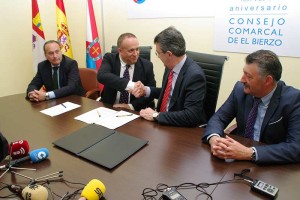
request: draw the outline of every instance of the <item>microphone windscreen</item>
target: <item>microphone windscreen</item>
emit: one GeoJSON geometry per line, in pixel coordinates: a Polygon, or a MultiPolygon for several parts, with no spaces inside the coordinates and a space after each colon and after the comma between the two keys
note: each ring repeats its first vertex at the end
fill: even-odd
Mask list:
{"type": "Polygon", "coordinates": [[[106,191],[106,188],[104,184],[100,181],[96,179],[92,179],[84,188],[82,191],[81,196],[86,198],[88,200],[99,200],[103,195],[106,191]]]}
{"type": "Polygon", "coordinates": [[[10,154],[13,159],[15,159],[23,157],[27,155],[28,155],[29,151],[29,144],[27,140],[21,140],[13,142],[9,148],[10,150],[10,154]]]}
{"type": "Polygon", "coordinates": [[[32,162],[35,163],[45,160],[49,155],[49,151],[45,148],[39,148],[41,149],[37,149],[30,152],[29,155],[32,162]]]}
{"type": "Polygon", "coordinates": [[[9,145],[6,139],[2,134],[0,131],[0,163],[9,153],[8,148],[9,150],[9,145]]]}
{"type": "Polygon", "coordinates": [[[47,200],[48,198],[48,192],[46,188],[40,185],[30,185],[26,187],[22,190],[22,196],[24,200],[47,200]]]}

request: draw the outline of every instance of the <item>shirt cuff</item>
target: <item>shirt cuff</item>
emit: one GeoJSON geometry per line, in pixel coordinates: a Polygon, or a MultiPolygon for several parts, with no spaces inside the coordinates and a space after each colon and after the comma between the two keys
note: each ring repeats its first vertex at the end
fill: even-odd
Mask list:
{"type": "Polygon", "coordinates": [[[131,110],[135,110],[132,104],[128,104],[131,110]]]}
{"type": "Polygon", "coordinates": [[[208,136],[207,137],[207,142],[209,142],[210,138],[214,136],[216,136],[220,137],[220,135],[216,133],[213,133],[208,136]]]}
{"type": "Polygon", "coordinates": [[[53,91],[49,91],[51,92],[48,92],[49,96],[49,99],[53,99],[56,98],[55,93],[53,91]]]}
{"type": "Polygon", "coordinates": [[[149,97],[150,95],[151,90],[150,89],[148,86],[145,86],[146,90],[146,94],[145,97],[149,97]]]}
{"type": "Polygon", "coordinates": [[[128,91],[129,90],[133,90],[134,89],[134,85],[135,83],[130,80],[129,81],[126,88],[124,89],[128,91]]]}

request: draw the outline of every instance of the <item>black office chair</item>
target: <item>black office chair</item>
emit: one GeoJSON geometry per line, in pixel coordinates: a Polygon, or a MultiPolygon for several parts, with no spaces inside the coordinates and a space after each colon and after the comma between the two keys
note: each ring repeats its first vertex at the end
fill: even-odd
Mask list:
{"type": "MultiPolygon", "coordinates": [[[[141,46],[139,48],[140,52],[139,56],[148,60],[151,61],[151,51],[152,47],[150,46],[141,46]]],[[[111,51],[111,53],[117,53],[117,46],[113,45],[111,51]]]]}
{"type": "Polygon", "coordinates": [[[204,109],[207,117],[207,120],[209,120],[211,116],[215,113],[218,97],[221,81],[224,63],[227,58],[226,56],[215,55],[209,54],[200,53],[191,51],[187,51],[186,53],[188,57],[192,58],[199,66],[201,66],[204,71],[206,77],[207,85],[206,89],[207,89],[206,93],[206,97],[204,105],[204,109]]]}

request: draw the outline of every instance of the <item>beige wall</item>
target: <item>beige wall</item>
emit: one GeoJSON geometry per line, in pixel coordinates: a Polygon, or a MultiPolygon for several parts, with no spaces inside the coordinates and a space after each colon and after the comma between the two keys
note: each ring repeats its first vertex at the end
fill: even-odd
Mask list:
{"type": "MultiPolygon", "coordinates": [[[[155,50],[153,43],[153,39],[155,35],[168,26],[172,25],[181,31],[186,40],[188,50],[214,54],[225,55],[229,57],[229,61],[226,62],[223,74],[218,107],[225,101],[231,90],[234,84],[241,76],[244,63],[245,54],[222,52],[213,52],[214,28],[214,18],[178,18],[156,19],[141,19],[131,20],[127,19],[127,1],[123,0],[103,0],[103,18],[104,23],[102,24],[101,0],[93,0],[95,14],[98,26],[98,30],[101,41],[102,51],[110,52],[110,47],[115,44],[118,36],[124,32],[131,32],[137,35],[141,45],[149,45],[153,46],[151,59],[154,64],[157,83],[161,86],[161,81],[163,70],[163,66],[161,62],[154,54],[155,50]],[[103,34],[106,41],[103,42],[103,34]]],[[[0,49],[1,54],[0,59],[0,97],[20,93],[24,93],[29,82],[32,78],[34,74],[32,65],[31,38],[31,0],[3,0],[0,4],[0,8],[1,18],[0,25],[2,29],[0,33],[1,44],[0,49]]],[[[80,67],[85,67],[85,44],[86,34],[85,30],[86,20],[86,0],[64,0],[68,21],[74,58],[78,61],[80,67]]],[[[46,40],[56,38],[55,0],[38,0],[46,40]]],[[[300,88],[300,80],[298,76],[300,73],[300,58],[280,57],[283,67],[283,74],[282,79],[289,85],[300,88]]]]}

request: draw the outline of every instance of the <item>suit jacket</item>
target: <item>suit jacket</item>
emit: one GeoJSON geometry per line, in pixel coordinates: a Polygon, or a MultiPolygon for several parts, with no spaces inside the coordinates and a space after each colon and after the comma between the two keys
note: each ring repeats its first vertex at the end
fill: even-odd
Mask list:
{"type": "MultiPolygon", "coordinates": [[[[271,99],[264,118],[260,132],[260,141],[268,145],[256,146],[258,158],[257,163],[287,163],[300,162],[300,91],[290,86],[286,86],[284,82],[279,81],[271,99]]],[[[241,82],[237,82],[232,92],[226,101],[209,121],[203,137],[203,141],[206,142],[206,138],[212,133],[216,133],[224,137],[223,131],[232,120],[236,117],[237,125],[237,135],[244,136],[245,132],[246,121],[253,104],[253,97],[244,93],[244,86],[241,82]]]]}
{"type": "Polygon", "coordinates": [[[38,68],[37,73],[33,79],[28,86],[26,96],[28,98],[27,94],[35,89],[38,90],[44,85],[47,91],[53,91],[55,95],[57,99],[58,98],[74,94],[76,95],[85,96],[85,91],[83,87],[80,79],[77,61],[74,60],[64,55],[59,67],[59,77],[60,89],[53,90],[52,75],[52,68],[51,63],[47,60],[43,61],[38,64],[38,68]]]}
{"type": "Polygon", "coordinates": [[[8,149],[9,149],[9,145],[6,139],[2,134],[0,131],[0,162],[9,154],[8,149]]]}
{"type": "MultiPolygon", "coordinates": [[[[206,80],[204,72],[201,67],[191,59],[187,57],[185,62],[179,73],[175,84],[170,102],[168,108],[168,112],[161,112],[157,118],[158,123],[168,125],[189,127],[193,127],[202,124],[206,124],[206,118],[203,106],[205,98],[206,92],[206,80]]],[[[152,87],[151,90],[150,97],[158,98],[157,109],[159,112],[163,97],[163,96],[167,83],[168,77],[170,70],[166,68],[163,78],[162,84],[162,88],[156,88],[152,87]]]]}
{"type": "MultiPolygon", "coordinates": [[[[100,83],[104,84],[104,88],[101,94],[101,101],[105,103],[111,104],[113,105],[115,103],[116,97],[118,91],[124,91],[129,81],[124,78],[120,78],[121,62],[119,57],[119,53],[115,54],[116,53],[106,53],[103,58],[102,63],[97,75],[97,78],[100,83]]],[[[140,81],[146,86],[151,86],[156,87],[156,82],[154,76],[153,68],[153,64],[149,61],[143,58],[139,58],[135,64],[134,68],[134,72],[132,80],[133,82],[140,81]]],[[[138,111],[147,107],[154,107],[153,98],[144,98],[146,97],[139,98],[135,98],[134,95],[130,95],[130,102],[136,111],[138,111]]]]}

